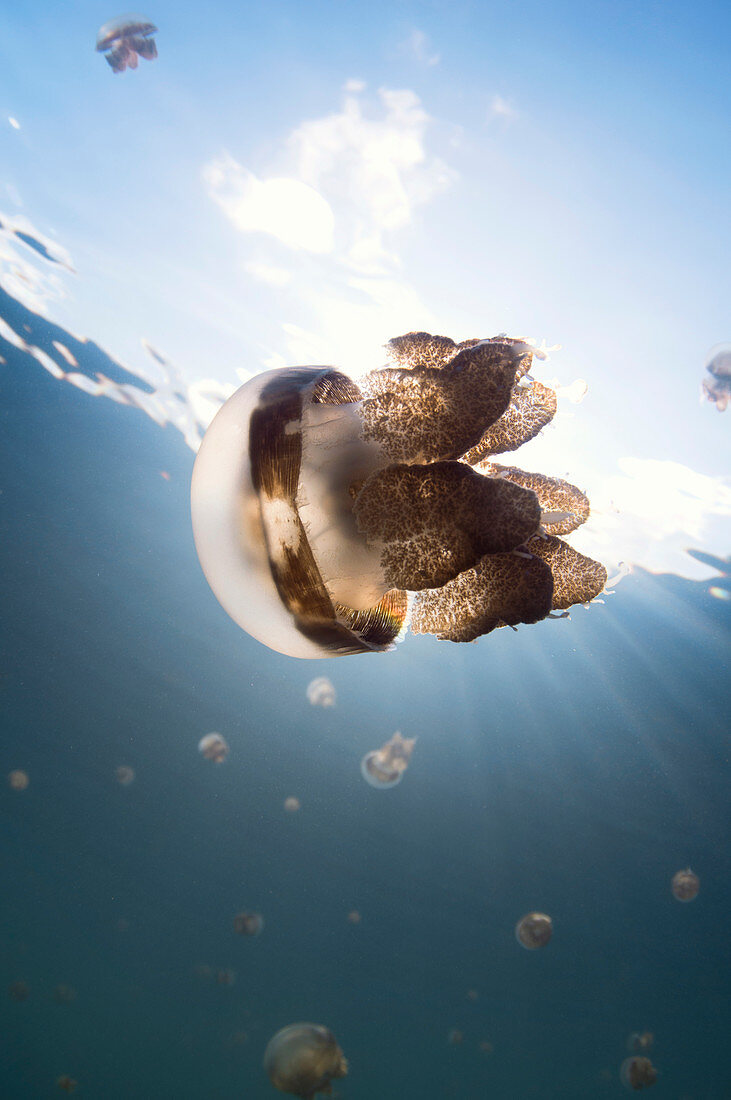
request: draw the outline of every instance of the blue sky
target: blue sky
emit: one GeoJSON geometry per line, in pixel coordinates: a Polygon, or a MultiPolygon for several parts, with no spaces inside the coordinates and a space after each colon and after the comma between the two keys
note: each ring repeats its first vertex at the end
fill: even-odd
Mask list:
{"type": "Polygon", "coordinates": [[[381,363],[384,339],[420,327],[461,338],[504,331],[562,345],[536,377],[588,381],[588,396],[520,456],[521,465],[575,478],[597,502],[592,551],[700,576],[703,567],[680,558],[686,544],[730,552],[729,420],[697,397],[709,348],[731,339],[729,210],[731,93],[728,78],[731,14],[727,5],[662,3],[446,4],[295,3],[176,5],[158,2],[144,12],[158,25],[159,60],[115,77],[94,48],[96,29],[119,11],[94,3],[25,5],[4,15],[0,41],[0,212],[22,219],[67,250],[76,271],[34,288],[52,318],[94,339],[140,374],[150,369],[143,337],[176,363],[190,384],[210,378],[230,386],[268,365],[329,361],[357,371],[381,363]]]}

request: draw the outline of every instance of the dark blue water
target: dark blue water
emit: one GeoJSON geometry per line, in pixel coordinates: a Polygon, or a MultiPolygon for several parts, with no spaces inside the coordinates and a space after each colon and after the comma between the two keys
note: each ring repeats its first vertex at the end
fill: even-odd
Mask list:
{"type": "MultiPolygon", "coordinates": [[[[394,653],[309,663],[278,656],[244,635],[219,608],[198,567],[190,529],[188,495],[193,455],[175,429],[54,380],[27,352],[0,340],[0,560],[2,741],[0,775],[21,767],[31,778],[26,792],[1,788],[3,884],[0,914],[0,1097],[51,1097],[59,1073],[73,1076],[83,1097],[270,1098],[276,1096],[261,1068],[262,1049],[279,1026],[305,1019],[332,1027],[352,1067],[335,1092],[345,1100],[582,1100],[627,1095],[617,1077],[630,1031],[653,1030],[658,1100],[720,1100],[731,1096],[729,970],[729,604],[712,598],[704,584],[634,572],[603,605],[463,647],[410,636],[394,653]],[[359,776],[359,758],[398,730],[419,740],[401,786],[375,792],[359,776]],[[515,920],[532,908],[552,914],[555,937],[543,951],[524,952],[513,939],[515,920]],[[689,906],[674,901],[668,885],[673,872],[690,864],[701,877],[701,895],[689,906]],[[220,768],[200,758],[196,742],[211,729],[224,733],[232,752],[220,768]],[[339,694],[335,709],[311,708],[304,691],[315,675],[329,675],[339,694]],[[266,928],[256,940],[235,936],[232,917],[243,907],[262,911],[266,928]],[[236,984],[224,986],[195,975],[197,965],[234,969],[236,984]],[[29,999],[18,1004],[5,991],[18,978],[30,985],[29,999]],[[74,1003],[55,1004],[52,990],[61,982],[75,987],[74,1003]],[[125,789],[114,780],[118,764],[132,765],[137,780],[125,789]],[[302,802],[299,814],[282,811],[288,794],[302,802]],[[453,1027],[465,1036],[458,1046],[446,1041],[453,1027]]],[[[62,340],[86,370],[123,382],[126,374],[101,348],[78,341],[4,296],[0,316],[68,370],[51,341],[62,340]]]]}

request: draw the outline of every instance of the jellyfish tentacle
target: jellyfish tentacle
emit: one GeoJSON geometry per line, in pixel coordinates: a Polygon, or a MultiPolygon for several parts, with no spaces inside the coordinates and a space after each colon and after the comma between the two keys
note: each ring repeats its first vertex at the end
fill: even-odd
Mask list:
{"type": "Polygon", "coordinates": [[[540,520],[540,506],[534,493],[506,480],[486,478],[461,462],[438,462],[425,465],[395,464],[373,474],[366,480],[355,499],[353,509],[358,527],[370,544],[381,547],[381,563],[386,584],[390,587],[414,591],[439,587],[479,561],[484,555],[507,551],[522,545],[537,531],[540,520]]]}

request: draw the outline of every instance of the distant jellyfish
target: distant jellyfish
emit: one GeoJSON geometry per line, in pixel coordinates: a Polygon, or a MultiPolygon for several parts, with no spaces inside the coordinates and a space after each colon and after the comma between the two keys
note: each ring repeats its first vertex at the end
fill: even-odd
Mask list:
{"type": "Polygon", "coordinates": [[[318,1093],[331,1093],[331,1081],[347,1075],[348,1063],[333,1034],[327,1027],[310,1023],[299,1023],[285,1027],[276,1033],[266,1047],[263,1062],[264,1068],[274,1086],[280,1091],[308,1100],[318,1093]]]}
{"type": "Polygon", "coordinates": [[[16,791],[23,791],[29,786],[29,776],[24,770],[13,770],[8,775],[8,783],[11,788],[16,791]]]}
{"type": "Polygon", "coordinates": [[[286,812],[292,814],[298,812],[301,808],[300,800],[294,796],[290,796],[285,799],[283,806],[286,812]]]}
{"type": "Polygon", "coordinates": [[[212,732],[202,737],[199,743],[198,748],[201,754],[207,759],[217,764],[221,764],[226,758],[229,751],[229,747],[222,735],[216,732],[212,732]]]}
{"type": "Polygon", "coordinates": [[[362,919],[360,911],[354,909],[349,912],[347,916],[349,923],[356,925],[360,924],[362,919]]]}
{"type": "Polygon", "coordinates": [[[447,1035],[447,1041],[449,1045],[461,1045],[464,1038],[463,1032],[457,1028],[451,1028],[447,1035]]]}
{"type": "Polygon", "coordinates": [[[76,1089],[78,1085],[78,1081],[66,1074],[62,1074],[56,1080],[56,1084],[58,1088],[68,1093],[73,1093],[76,1089]]]}
{"type": "Polygon", "coordinates": [[[636,1054],[646,1053],[651,1050],[654,1042],[654,1036],[652,1032],[647,1031],[643,1032],[633,1032],[629,1037],[627,1041],[627,1048],[631,1053],[636,1054]]]}
{"type": "Polygon", "coordinates": [[[97,51],[104,52],[106,60],[115,73],[124,72],[126,68],[136,69],[138,64],[138,56],[150,61],[158,56],[155,40],[152,36],[156,33],[158,28],[144,16],[136,14],[127,14],[105,23],[98,31],[96,45],[97,51]]]}
{"type": "Polygon", "coordinates": [[[550,941],[552,934],[552,920],[550,916],[539,912],[532,912],[525,915],[517,924],[515,930],[516,939],[524,947],[529,950],[535,950],[544,946],[550,941]]]}
{"type": "Polygon", "coordinates": [[[235,971],[231,968],[218,968],[215,973],[216,984],[223,986],[230,986],[234,985],[236,980],[235,971]]]}
{"type": "Polygon", "coordinates": [[[119,784],[123,786],[128,786],[135,780],[135,772],[133,768],[127,765],[121,765],[116,768],[115,776],[119,784]]]}
{"type": "Polygon", "coordinates": [[[673,876],[671,883],[672,892],[675,898],[681,902],[689,902],[695,899],[699,891],[700,885],[699,877],[688,868],[677,872],[673,876]]]}
{"type": "Polygon", "coordinates": [[[494,1045],[490,1040],[484,1039],[479,1042],[478,1048],[482,1054],[492,1054],[494,1051],[494,1045]]]}
{"type": "Polygon", "coordinates": [[[379,789],[391,788],[401,782],[404,772],[408,766],[411,754],[417,738],[405,738],[397,731],[390,740],[379,749],[366,753],[361,762],[361,774],[368,784],[379,789]]]}
{"type": "Polygon", "coordinates": [[[58,984],[53,991],[53,999],[58,1004],[69,1004],[74,1002],[77,998],[77,992],[72,986],[65,984],[58,984]]]}
{"type": "Polygon", "coordinates": [[[479,995],[477,989],[468,989],[466,995],[468,1000],[475,1002],[478,1000],[479,995]]]}
{"type": "Polygon", "coordinates": [[[314,680],[311,680],[307,686],[307,697],[313,707],[335,707],[335,687],[331,680],[328,680],[327,676],[316,676],[314,680]]]}
{"type": "Polygon", "coordinates": [[[11,999],[17,1002],[21,1002],[27,1000],[30,994],[30,986],[25,980],[19,979],[14,981],[9,985],[8,992],[11,999]]]}
{"type": "Polygon", "coordinates": [[[234,930],[237,934],[247,936],[258,936],[261,932],[264,926],[264,918],[260,913],[253,911],[241,911],[234,917],[234,930]]]}
{"type": "Polygon", "coordinates": [[[709,401],[715,404],[719,412],[725,411],[731,399],[731,345],[723,345],[713,350],[706,364],[706,370],[711,377],[703,381],[703,392],[709,401]]]}
{"type": "Polygon", "coordinates": [[[214,976],[213,968],[207,964],[196,964],[193,969],[194,976],[201,982],[208,982],[212,980],[214,976]]]}
{"type": "Polygon", "coordinates": [[[588,603],[605,588],[605,567],[573,550],[562,538],[589,517],[589,501],[566,481],[491,463],[494,455],[514,450],[542,431],[556,412],[556,394],[530,377],[535,350],[526,342],[501,336],[461,342],[419,332],[392,339],[386,349],[392,365],[370,372],[359,385],[332,367],[300,367],[266,372],[250,380],[223,405],[208,428],[195,461],[191,491],[193,533],[202,570],[221,605],[244,630],[274,650],[294,657],[313,658],[389,650],[405,630],[409,591],[416,593],[411,616],[411,630],[456,642],[471,641],[504,625],[537,622],[576,603],[588,603]]]}
{"type": "Polygon", "coordinates": [[[620,1069],[620,1079],[623,1085],[630,1090],[639,1091],[654,1085],[657,1080],[657,1071],[648,1057],[640,1056],[632,1056],[623,1062],[620,1069]]]}

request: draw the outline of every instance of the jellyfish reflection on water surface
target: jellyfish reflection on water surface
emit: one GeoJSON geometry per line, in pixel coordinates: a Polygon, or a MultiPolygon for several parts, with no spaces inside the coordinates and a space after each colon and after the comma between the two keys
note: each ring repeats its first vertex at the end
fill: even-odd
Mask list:
{"type": "Polygon", "coordinates": [[[158,56],[155,40],[151,36],[157,33],[157,27],[143,15],[135,14],[128,14],[116,18],[103,25],[98,32],[96,46],[97,51],[103,52],[108,63],[115,73],[124,72],[127,68],[136,69],[138,64],[138,56],[148,60],[153,60],[158,56]]]}
{"type": "Polygon", "coordinates": [[[607,571],[560,540],[588,518],[589,501],[567,482],[487,461],[495,454],[517,449],[550,422],[556,410],[555,393],[528,376],[535,352],[527,343],[505,337],[461,342],[419,332],[391,339],[386,348],[393,365],[370,373],[359,385],[332,367],[302,367],[266,372],[243,385],[218,412],[204,438],[194,468],[191,497],[194,538],[202,568],[221,605],[244,630],[276,651],[301,658],[325,657],[390,649],[405,627],[408,591],[417,592],[411,616],[411,630],[454,641],[471,641],[501,625],[538,622],[553,611],[593,599],[604,587],[607,571]]]}
{"type": "Polygon", "coordinates": [[[273,1085],[280,1091],[308,1100],[318,1093],[331,1093],[331,1080],[347,1076],[348,1064],[333,1034],[327,1027],[309,1023],[298,1023],[286,1027],[277,1032],[269,1042],[265,1051],[263,1065],[273,1085]]]}

